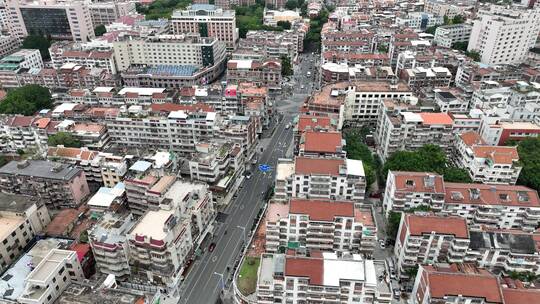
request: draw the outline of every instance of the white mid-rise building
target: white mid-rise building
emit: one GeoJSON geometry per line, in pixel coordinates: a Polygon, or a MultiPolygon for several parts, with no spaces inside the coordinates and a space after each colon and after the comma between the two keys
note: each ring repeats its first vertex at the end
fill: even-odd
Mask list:
{"type": "Polygon", "coordinates": [[[79,41],[85,42],[95,38],[93,25],[90,10],[88,4],[84,1],[77,0],[73,1],[61,0],[5,0],[9,18],[9,24],[11,33],[19,38],[23,38],[29,35],[46,35],[56,39],[61,39],[79,41]]]}
{"type": "Polygon", "coordinates": [[[527,58],[529,50],[535,45],[540,29],[540,9],[520,9],[515,7],[507,8],[505,6],[491,5],[489,10],[480,10],[477,18],[474,22],[468,46],[468,51],[479,51],[481,62],[488,64],[499,64],[520,63],[524,62],[527,58]]]}
{"type": "Polygon", "coordinates": [[[99,25],[108,25],[114,23],[118,19],[123,16],[131,15],[136,13],[136,8],[135,1],[112,1],[110,2],[93,2],[88,4],[90,11],[93,24],[96,28],[99,25]]]}
{"type": "Polygon", "coordinates": [[[338,158],[319,158],[297,157],[293,160],[287,159],[280,159],[277,165],[275,196],[276,200],[285,200],[292,197],[299,198],[348,200],[359,204],[363,201],[365,196],[366,182],[363,164],[361,160],[357,160],[338,158]]]}
{"type": "Polygon", "coordinates": [[[455,25],[451,25],[441,26],[437,28],[435,32],[434,43],[438,46],[446,47],[447,48],[451,48],[455,43],[462,42],[466,42],[469,40],[471,33],[473,27],[469,24],[457,24],[455,25]]]}
{"type": "Polygon", "coordinates": [[[442,24],[444,23],[444,18],[440,15],[436,15],[428,13],[420,12],[413,12],[404,17],[396,17],[396,23],[398,26],[402,26],[411,28],[419,30],[424,30],[430,27],[442,24]]]}

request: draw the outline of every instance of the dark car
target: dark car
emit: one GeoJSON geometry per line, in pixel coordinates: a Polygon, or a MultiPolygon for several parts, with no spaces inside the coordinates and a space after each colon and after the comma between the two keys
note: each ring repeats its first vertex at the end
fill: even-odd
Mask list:
{"type": "Polygon", "coordinates": [[[215,250],[216,245],[215,243],[211,243],[208,248],[209,252],[213,252],[214,248],[215,250]]]}

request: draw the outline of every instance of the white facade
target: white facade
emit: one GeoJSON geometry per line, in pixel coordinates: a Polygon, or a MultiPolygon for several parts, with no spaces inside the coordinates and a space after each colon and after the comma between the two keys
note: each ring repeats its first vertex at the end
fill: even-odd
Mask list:
{"type": "Polygon", "coordinates": [[[528,53],[530,48],[534,47],[538,35],[540,31],[540,9],[525,10],[514,7],[508,9],[502,6],[496,5],[491,5],[490,10],[481,10],[478,14],[478,18],[474,22],[468,46],[468,51],[479,51],[482,63],[491,64],[505,64],[514,63],[518,64],[523,62],[527,59],[528,53]]]}
{"type": "Polygon", "coordinates": [[[8,55],[16,51],[20,45],[20,43],[18,39],[14,36],[12,36],[0,35],[0,57],[3,57],[8,55]]]}
{"type": "Polygon", "coordinates": [[[112,2],[93,2],[88,4],[90,11],[93,25],[96,27],[99,25],[108,25],[114,23],[118,19],[123,16],[130,15],[136,13],[136,6],[134,1],[124,1],[120,2],[114,1],[112,2]]]}
{"type": "Polygon", "coordinates": [[[42,58],[39,50],[35,49],[22,49],[5,57],[0,60],[0,63],[16,63],[20,68],[35,69],[42,69],[44,66],[42,58]]]}
{"type": "Polygon", "coordinates": [[[28,276],[25,281],[25,287],[23,293],[18,299],[18,303],[31,304],[46,304],[53,303],[62,293],[72,281],[81,281],[84,279],[83,272],[75,251],[56,249],[52,249],[28,276]]]}
{"type": "Polygon", "coordinates": [[[85,42],[95,38],[93,25],[90,12],[88,5],[84,1],[50,0],[37,1],[27,0],[5,0],[9,18],[9,24],[11,33],[21,39],[32,34],[37,34],[50,35],[54,38],[61,39],[65,39],[85,42]]]}
{"type": "Polygon", "coordinates": [[[442,26],[438,27],[435,32],[434,43],[438,46],[449,48],[454,44],[458,42],[467,42],[471,36],[472,26],[468,24],[457,24],[453,25],[442,26]]]}
{"type": "Polygon", "coordinates": [[[397,16],[396,20],[396,24],[399,26],[408,27],[414,29],[420,30],[424,30],[427,28],[434,26],[439,25],[444,23],[444,19],[442,15],[435,15],[427,13],[419,12],[413,12],[408,14],[408,16],[402,18],[397,16]]]}

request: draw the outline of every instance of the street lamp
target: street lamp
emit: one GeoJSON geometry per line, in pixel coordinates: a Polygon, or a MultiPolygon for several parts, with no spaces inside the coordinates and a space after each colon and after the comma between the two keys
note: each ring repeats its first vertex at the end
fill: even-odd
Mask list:
{"type": "Polygon", "coordinates": [[[238,225],[237,228],[241,229],[243,231],[242,236],[243,234],[243,240],[245,244],[246,238],[245,233],[246,235],[245,227],[241,226],[238,225]]]}

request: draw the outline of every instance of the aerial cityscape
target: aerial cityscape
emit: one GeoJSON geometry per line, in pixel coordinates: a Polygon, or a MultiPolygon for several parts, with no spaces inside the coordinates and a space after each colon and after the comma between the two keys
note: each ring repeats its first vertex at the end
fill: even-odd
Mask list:
{"type": "Polygon", "coordinates": [[[0,304],[536,304],[540,304],[540,41],[540,2],[531,0],[0,0],[0,304]]]}

